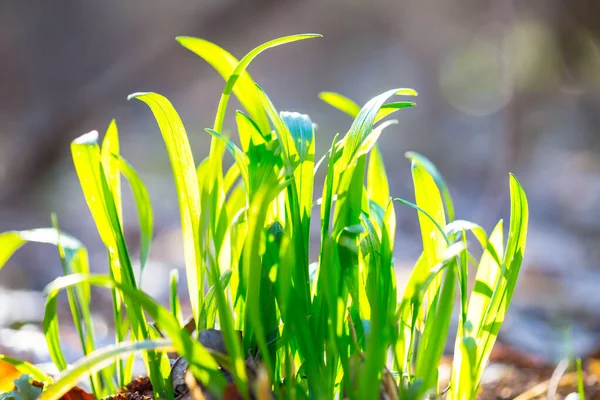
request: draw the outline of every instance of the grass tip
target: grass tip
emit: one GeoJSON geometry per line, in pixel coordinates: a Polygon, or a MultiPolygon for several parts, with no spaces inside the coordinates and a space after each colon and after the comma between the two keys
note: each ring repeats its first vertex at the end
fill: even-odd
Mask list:
{"type": "Polygon", "coordinates": [[[84,145],[96,144],[98,140],[99,134],[97,130],[92,131],[82,135],[77,138],[72,142],[73,144],[84,145]]]}
{"type": "Polygon", "coordinates": [[[403,88],[401,89],[400,89],[395,93],[396,95],[413,96],[418,96],[418,92],[415,90],[411,88],[403,88]]]}
{"type": "Polygon", "coordinates": [[[128,101],[132,99],[138,99],[143,96],[150,94],[152,92],[136,92],[127,96],[127,99],[128,101]]]}

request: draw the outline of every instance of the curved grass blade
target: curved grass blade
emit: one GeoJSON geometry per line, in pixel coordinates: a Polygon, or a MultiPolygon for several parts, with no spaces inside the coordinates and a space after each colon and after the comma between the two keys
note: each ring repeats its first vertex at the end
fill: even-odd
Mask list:
{"type": "Polygon", "coordinates": [[[139,285],[141,286],[143,271],[149,255],[153,231],[153,213],[149,195],[147,189],[136,170],[122,157],[117,157],[118,167],[129,182],[137,209],[139,225],[140,225],[140,268],[139,285]]]}
{"type": "Polygon", "coordinates": [[[355,119],[359,113],[361,109],[357,103],[350,99],[338,93],[332,92],[319,92],[319,98],[326,103],[335,108],[345,113],[355,119]]]}
{"type": "Polygon", "coordinates": [[[172,351],[173,346],[170,340],[158,339],[160,340],[149,340],[138,342],[125,342],[115,345],[105,347],[94,352],[88,355],[73,365],[70,369],[59,376],[54,383],[48,386],[40,395],[39,400],[59,400],[84,377],[107,366],[112,362],[117,359],[142,350],[147,350],[172,351]]]}
{"type": "MultiPolygon", "coordinates": [[[[238,129],[238,133],[242,150],[246,155],[249,150],[251,142],[255,146],[257,146],[266,143],[265,138],[261,135],[259,126],[248,116],[242,112],[238,110],[236,113],[236,121],[238,129]]],[[[270,140],[270,134],[266,137],[270,140]]]]}
{"type": "Polygon", "coordinates": [[[444,229],[434,217],[425,210],[419,206],[409,201],[399,198],[395,198],[394,201],[395,201],[413,208],[426,217],[433,225],[441,235],[441,237],[445,240],[447,244],[450,244],[450,241],[444,229]]]}
{"type": "MultiPolygon", "coordinates": [[[[238,59],[222,48],[215,44],[200,38],[188,37],[181,36],[176,38],[181,45],[201,57],[208,63],[227,81],[239,63],[238,59]]],[[[270,131],[269,122],[265,112],[262,108],[254,90],[254,82],[248,72],[242,72],[233,87],[233,92],[243,106],[257,124],[260,132],[264,134],[270,131]]]]}
{"type": "Polygon", "coordinates": [[[297,164],[293,161],[300,158],[293,138],[289,130],[280,113],[279,114],[269,97],[259,85],[256,85],[257,92],[262,105],[275,127],[283,154],[286,170],[286,176],[289,177],[293,176],[293,173],[297,164]]]}
{"type": "MultiPolygon", "coordinates": [[[[415,204],[425,212],[418,213],[419,225],[420,225],[424,254],[429,265],[435,265],[441,257],[441,254],[450,242],[443,232],[446,222],[446,218],[440,192],[433,178],[428,171],[415,162],[412,162],[412,171],[415,194],[415,204]]],[[[442,282],[440,276],[428,290],[425,306],[423,310],[426,314],[434,301],[442,282]]]]}
{"type": "Polygon", "coordinates": [[[365,139],[372,131],[374,123],[381,108],[388,99],[395,95],[416,95],[413,89],[398,89],[400,88],[387,91],[371,99],[361,110],[355,119],[347,134],[344,138],[345,142],[343,148],[341,159],[341,170],[345,169],[352,161],[357,151],[360,147],[365,139]]]}
{"type": "Polygon", "coordinates": [[[503,224],[502,219],[492,231],[481,258],[476,276],[475,285],[469,299],[466,318],[458,330],[455,348],[455,357],[453,361],[453,370],[451,379],[452,385],[451,393],[460,396],[470,394],[477,386],[477,360],[479,352],[477,343],[485,342],[487,335],[483,328],[487,311],[494,296],[494,292],[498,286],[498,280],[502,272],[502,264],[497,257],[493,258],[492,254],[502,254],[503,248],[503,224]],[[473,341],[475,346],[468,345],[473,341]]]}
{"type": "Polygon", "coordinates": [[[299,34],[276,39],[263,44],[250,51],[233,67],[235,58],[219,47],[201,39],[182,37],[177,38],[180,44],[199,55],[212,65],[227,81],[219,105],[213,129],[218,132],[222,131],[222,127],[229,97],[234,90],[237,97],[260,127],[263,135],[269,133],[269,125],[264,112],[260,112],[260,102],[253,96],[251,87],[253,83],[246,70],[251,61],[262,52],[273,47],[292,42],[322,36],[317,34],[299,34]],[[243,80],[241,85],[235,85],[239,79],[243,80]],[[236,86],[240,89],[235,91],[236,86]]]}
{"type": "Polygon", "coordinates": [[[447,185],[443,177],[435,165],[426,157],[416,152],[406,152],[405,156],[413,162],[426,170],[432,177],[440,190],[444,200],[445,209],[450,223],[455,219],[453,202],[447,185]]]}
{"type": "Polygon", "coordinates": [[[386,127],[399,123],[395,120],[390,120],[382,123],[372,130],[364,139],[357,151],[355,157],[359,157],[368,154],[372,150],[383,131],[386,127]]]}
{"type": "Polygon", "coordinates": [[[475,381],[479,384],[483,370],[487,363],[502,323],[508,310],[517,281],[525,249],[529,218],[528,202],[524,190],[514,175],[510,174],[511,215],[508,239],[504,256],[501,273],[497,280],[492,298],[486,311],[484,322],[480,329],[482,336],[478,348],[481,349],[476,366],[478,379],[475,381]]]}
{"type": "Polygon", "coordinates": [[[180,210],[187,279],[193,315],[197,323],[199,322],[199,314],[202,307],[204,286],[204,272],[200,253],[201,245],[199,234],[200,210],[200,194],[195,165],[187,135],[181,119],[172,105],[165,97],[155,93],[137,93],[129,96],[129,99],[134,98],[146,103],[153,112],[158,124],[169,155],[176,185],[180,210]]]}
{"type": "Polygon", "coordinates": [[[367,172],[367,192],[370,200],[374,201],[377,204],[383,209],[386,209],[388,202],[389,204],[390,198],[389,185],[386,172],[385,167],[381,153],[377,146],[374,146],[371,152],[367,172]]]}
{"type": "MultiPolygon", "coordinates": [[[[137,288],[135,276],[116,207],[113,194],[108,184],[101,161],[100,150],[97,143],[98,133],[93,131],[78,138],[71,143],[71,149],[74,163],[84,196],[94,220],[99,234],[109,253],[111,277],[118,283],[129,288],[137,288]]],[[[131,325],[133,337],[138,340],[150,338],[144,313],[139,305],[129,299],[123,299],[126,307],[128,320],[131,325]]],[[[152,352],[143,352],[143,357],[151,379],[156,395],[164,395],[163,378],[160,366],[161,361],[159,355],[152,352]]]]}
{"type": "Polygon", "coordinates": [[[221,132],[229,96],[232,92],[235,85],[241,74],[243,74],[252,60],[265,50],[284,44],[307,39],[321,37],[319,34],[300,34],[296,35],[291,35],[272,40],[257,47],[252,50],[242,58],[228,78],[225,86],[217,112],[214,129],[221,132]]]}
{"type": "MultiPolygon", "coordinates": [[[[62,261],[64,274],[77,273],[89,274],[89,267],[87,249],[75,238],[61,232],[56,228],[43,228],[31,230],[6,232],[0,235],[0,257],[6,260],[25,243],[31,242],[51,244],[57,247],[62,261]]],[[[89,313],[90,301],[90,291],[89,286],[83,286],[73,290],[68,290],[69,303],[74,323],[79,336],[84,354],[94,351],[94,342],[91,318],[89,313]]],[[[49,347],[51,358],[59,370],[67,369],[67,365],[60,347],[59,334],[57,330],[46,336],[49,347]]],[[[100,390],[99,381],[96,377],[91,387],[95,390],[100,390]]]]}
{"type": "Polygon", "coordinates": [[[403,108],[408,108],[416,106],[416,103],[412,102],[391,102],[393,103],[384,104],[379,111],[375,119],[375,123],[379,122],[384,118],[403,108]]]}
{"type": "Polygon", "coordinates": [[[58,317],[56,313],[56,303],[55,299],[59,291],[76,285],[85,284],[119,290],[126,301],[134,302],[154,319],[159,329],[167,335],[178,353],[185,357],[195,375],[214,393],[220,395],[225,384],[225,380],[219,369],[218,365],[209,352],[197,341],[193,339],[187,331],[181,328],[176,318],[165,308],[139,289],[127,287],[116,282],[108,276],[72,274],[64,277],[58,278],[46,287],[44,291],[48,294],[46,313],[58,327],[58,317]]]}
{"type": "MultiPolygon", "coordinates": [[[[319,92],[319,98],[328,104],[354,118],[356,118],[360,112],[361,108],[356,102],[338,93],[332,92],[319,92]]],[[[388,116],[394,112],[402,108],[412,107],[416,105],[414,102],[394,102],[382,106],[375,119],[375,123],[388,116]]],[[[418,95],[415,91],[406,90],[397,92],[397,94],[406,95],[418,95]]]]}
{"type": "Polygon", "coordinates": [[[251,190],[249,173],[248,168],[248,160],[246,156],[238,146],[230,140],[214,130],[206,127],[205,131],[222,141],[231,155],[234,159],[242,176],[247,191],[251,190]]]}

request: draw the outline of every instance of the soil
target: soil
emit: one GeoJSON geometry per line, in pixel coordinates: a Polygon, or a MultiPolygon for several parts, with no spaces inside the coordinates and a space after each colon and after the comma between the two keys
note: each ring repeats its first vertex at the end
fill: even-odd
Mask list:
{"type": "MultiPolygon", "coordinates": [[[[563,363],[556,366],[544,362],[540,359],[517,350],[499,342],[491,355],[491,361],[486,372],[478,398],[482,400],[546,400],[579,399],[572,394],[577,393],[578,377],[576,371],[561,366],[567,367],[569,363],[563,363]]],[[[600,400],[600,351],[586,359],[583,365],[583,376],[586,400],[600,400]]],[[[150,400],[152,396],[152,386],[147,378],[137,378],[120,393],[110,398],[110,400],[150,400]]],[[[239,393],[235,390],[226,392],[226,400],[238,399],[239,393]]],[[[189,400],[198,400],[203,399],[188,394],[179,393],[178,398],[189,400]]],[[[451,362],[451,357],[446,357],[442,363],[448,366],[451,362]]]]}
{"type": "MultiPolygon", "coordinates": [[[[486,372],[478,399],[487,400],[546,400],[559,400],[566,399],[570,395],[569,400],[579,399],[571,393],[578,392],[578,374],[566,360],[557,366],[546,363],[539,359],[498,342],[493,351],[490,364],[486,372]]],[[[587,358],[583,364],[583,372],[585,400],[600,400],[600,352],[596,352],[587,358]]]]}

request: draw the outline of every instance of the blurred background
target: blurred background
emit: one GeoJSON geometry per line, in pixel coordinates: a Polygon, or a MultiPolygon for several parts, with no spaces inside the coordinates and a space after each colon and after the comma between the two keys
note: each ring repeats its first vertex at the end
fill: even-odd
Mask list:
{"type": "MultiPolygon", "coordinates": [[[[250,74],[269,94],[278,109],[308,113],[317,125],[317,155],[325,153],[335,132],[345,134],[352,120],[318,100],[319,91],[337,91],[361,103],[392,87],[413,87],[419,92],[418,107],[398,112],[399,125],[387,129],[380,142],[390,177],[392,196],[413,199],[409,163],[403,156],[406,150],[419,151],[431,159],[445,175],[456,203],[458,217],[473,220],[490,230],[500,218],[509,219],[508,172],[515,172],[529,195],[531,215],[527,252],[516,297],[501,335],[504,342],[554,361],[572,347],[581,356],[593,351],[600,343],[600,2],[593,0],[472,1],[468,0],[386,1],[366,0],[206,0],[67,2],[25,2],[5,0],[0,3],[0,231],[50,226],[50,212],[57,212],[60,227],[87,244],[93,271],[107,272],[106,256],[84,201],[72,164],[69,142],[94,128],[103,133],[113,117],[119,126],[122,154],[136,167],[148,187],[155,214],[155,236],[143,289],[166,301],[168,270],[183,267],[177,200],[168,159],[156,124],[146,105],[125,100],[129,93],[153,90],[170,98],[185,122],[197,162],[208,154],[209,137],[202,129],[211,126],[224,80],[200,58],[179,46],[174,39],[178,35],[198,36],[217,43],[239,57],[260,43],[289,34],[311,32],[323,34],[324,38],[291,44],[265,52],[249,66],[250,74]]],[[[44,308],[43,286],[61,274],[60,262],[53,246],[26,245],[0,273],[0,352],[37,360],[49,359],[38,327],[44,308]]],[[[417,218],[413,209],[398,207],[397,262],[400,281],[421,252],[417,218]]],[[[111,342],[109,296],[98,291],[97,313],[99,341],[111,342]]],[[[125,189],[125,228],[130,248],[138,245],[138,227],[130,193],[125,189]]],[[[78,355],[75,334],[69,358],[78,355]]]]}

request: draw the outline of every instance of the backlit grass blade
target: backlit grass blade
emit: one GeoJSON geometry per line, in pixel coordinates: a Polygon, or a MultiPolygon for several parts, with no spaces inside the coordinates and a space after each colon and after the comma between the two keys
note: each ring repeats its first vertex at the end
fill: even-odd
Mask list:
{"type": "Polygon", "coordinates": [[[412,102],[391,102],[393,103],[384,104],[379,111],[375,119],[375,123],[379,122],[379,121],[388,116],[399,110],[404,108],[408,108],[416,106],[416,103],[412,102]]]}
{"type": "Polygon", "coordinates": [[[244,336],[244,349],[251,348],[251,344],[255,340],[271,380],[273,375],[273,362],[270,358],[266,338],[266,333],[262,324],[260,304],[260,295],[262,270],[260,257],[261,253],[260,249],[263,245],[262,238],[262,233],[269,205],[273,200],[291,181],[287,181],[283,184],[277,185],[275,180],[264,181],[264,187],[257,193],[249,210],[248,227],[249,237],[244,247],[242,261],[242,273],[247,283],[246,308],[244,336]]]}
{"type": "MultiPolygon", "coordinates": [[[[51,244],[58,247],[59,239],[59,235],[55,228],[41,228],[37,229],[20,231],[10,231],[0,234],[0,269],[4,266],[6,262],[20,247],[29,242],[51,244]]],[[[60,237],[60,242],[63,248],[69,252],[70,257],[69,261],[74,262],[80,262],[87,265],[87,251],[83,245],[78,240],[71,236],[61,232],[60,237]]],[[[83,264],[80,268],[86,268],[83,264]]],[[[82,270],[76,272],[85,272],[82,270]]]]}
{"type": "Polygon", "coordinates": [[[305,239],[308,240],[310,221],[313,199],[313,188],[314,182],[313,173],[315,157],[315,142],[313,124],[309,117],[303,114],[286,112],[281,112],[281,117],[288,128],[296,148],[297,160],[298,165],[295,169],[294,174],[298,193],[298,197],[300,212],[305,239]]]}
{"type": "Polygon", "coordinates": [[[104,171],[101,164],[100,150],[97,143],[98,133],[94,131],[77,138],[71,145],[72,154],[74,163],[86,201],[96,224],[97,229],[102,240],[108,249],[111,260],[118,258],[120,263],[112,265],[117,281],[123,281],[130,285],[135,286],[135,279],[124,239],[117,208],[104,171]],[[116,268],[117,264],[121,268],[116,268]]]}
{"type": "MultiPolygon", "coordinates": [[[[278,38],[265,43],[257,47],[252,50],[242,58],[228,78],[223,92],[217,113],[214,129],[217,131],[221,131],[227,105],[228,99],[233,90],[240,75],[244,73],[252,60],[265,50],[284,44],[307,39],[322,37],[318,34],[297,34],[278,38]]],[[[255,106],[256,106],[261,103],[256,103],[255,106]]]]}
{"type": "Polygon", "coordinates": [[[332,92],[319,92],[319,97],[322,101],[354,118],[359,114],[361,107],[356,103],[352,100],[338,93],[332,92]]]}
{"type": "Polygon", "coordinates": [[[267,49],[287,43],[322,36],[315,34],[299,34],[276,39],[263,44],[252,50],[235,65],[235,58],[219,47],[209,42],[199,39],[179,36],[178,41],[185,47],[199,55],[212,65],[227,81],[222,95],[213,129],[219,132],[221,131],[229,97],[233,91],[261,129],[264,135],[269,132],[269,125],[256,97],[252,96],[250,87],[253,83],[246,69],[252,60],[259,54],[267,49]],[[242,83],[238,84],[239,79],[242,83]]]}
{"type": "MultiPolygon", "coordinates": [[[[0,248],[4,258],[8,259],[17,249],[27,242],[32,242],[52,244],[57,247],[64,263],[63,268],[63,273],[89,273],[88,257],[86,248],[76,239],[53,228],[41,228],[32,230],[6,232],[0,235],[0,248]]],[[[69,289],[68,294],[69,302],[74,322],[82,344],[84,354],[91,352],[94,348],[93,332],[91,328],[91,319],[89,314],[90,300],[89,286],[83,286],[74,291],[69,289]]],[[[67,365],[59,341],[59,333],[57,329],[46,333],[51,357],[59,371],[66,369],[67,365]]],[[[100,390],[93,384],[94,389],[100,390]]]]}
{"type": "Polygon", "coordinates": [[[122,224],[122,210],[121,187],[121,181],[119,171],[118,164],[114,157],[118,157],[120,153],[119,139],[117,126],[115,120],[112,120],[107,130],[102,143],[101,152],[102,164],[106,178],[107,184],[112,193],[116,209],[118,213],[119,219],[122,224]]]}
{"type": "MultiPolygon", "coordinates": [[[[227,81],[239,63],[238,59],[222,48],[215,44],[200,38],[188,37],[177,37],[177,41],[184,47],[193,52],[202,58],[208,63],[227,81]]],[[[263,134],[270,131],[269,121],[256,96],[254,89],[254,82],[248,72],[242,72],[239,76],[233,88],[233,92],[251,117],[256,123],[263,134]]]]}
{"type": "Polygon", "coordinates": [[[438,261],[441,253],[446,246],[447,242],[439,228],[444,228],[446,224],[446,218],[440,192],[433,178],[426,169],[422,167],[417,163],[413,161],[412,168],[413,180],[415,188],[415,204],[421,208],[427,215],[423,213],[418,213],[419,222],[421,230],[424,253],[430,265],[435,265],[438,261]]]}
{"type": "MultiPolygon", "coordinates": [[[[71,143],[71,149],[75,167],[82,189],[85,198],[96,225],[99,234],[108,251],[111,262],[111,276],[120,284],[128,288],[136,288],[136,282],[125,240],[112,192],[107,183],[106,177],[101,162],[100,150],[97,143],[98,133],[94,131],[80,137],[71,143]]],[[[125,299],[128,320],[131,324],[134,337],[139,340],[148,338],[148,331],[144,315],[138,304],[125,299]]],[[[160,356],[151,352],[143,354],[156,394],[165,393],[162,384],[162,374],[160,370],[160,356]]]]}
{"type": "Polygon", "coordinates": [[[204,286],[204,274],[200,252],[201,246],[199,235],[200,209],[200,196],[195,165],[187,135],[181,119],[169,101],[164,97],[155,93],[142,93],[132,95],[128,98],[135,98],[147,104],[153,112],[159,126],[170,159],[177,190],[181,220],[187,279],[193,315],[199,323],[199,314],[202,307],[204,286]]]}
{"type": "Polygon", "coordinates": [[[355,119],[345,138],[346,141],[343,150],[341,161],[341,167],[342,169],[349,165],[356,152],[368,134],[371,133],[375,120],[380,109],[388,99],[396,94],[404,93],[402,89],[392,89],[381,94],[370,100],[361,110],[355,119]]]}
{"type": "Polygon", "coordinates": [[[511,209],[511,217],[508,242],[501,266],[492,253],[501,254],[503,242],[502,237],[502,226],[500,222],[490,237],[488,247],[494,248],[493,252],[488,250],[484,251],[479,267],[475,285],[469,304],[468,319],[472,327],[471,332],[464,332],[465,340],[471,340],[476,342],[475,346],[465,347],[465,351],[461,353],[461,358],[474,358],[471,370],[467,372],[457,366],[460,359],[455,360],[455,367],[453,373],[453,381],[456,386],[463,385],[452,390],[450,398],[470,399],[475,398],[483,372],[503,321],[508,310],[519,272],[525,247],[528,223],[528,205],[525,193],[515,177],[511,174],[510,179],[511,209]],[[469,394],[465,396],[463,387],[472,390],[469,394]]]}
{"type": "MultiPolygon", "coordinates": [[[[116,121],[112,120],[107,130],[102,143],[101,152],[101,162],[106,180],[106,185],[112,197],[118,218],[120,229],[123,229],[122,199],[121,184],[121,178],[118,163],[118,159],[120,152],[120,148],[118,132],[116,121]]],[[[113,292],[113,313],[115,321],[121,321],[123,311],[122,300],[117,292],[113,292]]],[[[119,269],[120,261],[118,255],[109,253],[110,270],[112,274],[119,269]]],[[[116,367],[120,382],[120,384],[124,384],[127,377],[123,375],[124,371],[124,366],[121,360],[117,360],[116,367]]],[[[120,329],[115,329],[115,339],[116,343],[120,343],[125,339],[120,329]]]]}
{"type": "Polygon", "coordinates": [[[268,96],[260,86],[256,85],[258,95],[264,108],[276,129],[279,141],[283,154],[283,158],[285,162],[286,174],[289,178],[293,175],[297,162],[293,161],[299,159],[299,155],[293,138],[286,124],[268,96]]]}
{"type": "Polygon", "coordinates": [[[248,159],[242,151],[237,145],[227,138],[223,136],[219,133],[207,127],[206,132],[217,138],[225,144],[228,151],[234,159],[240,171],[242,178],[247,190],[251,190],[250,181],[248,166],[248,159]]]}
{"type": "MultiPolygon", "coordinates": [[[[440,192],[433,178],[428,171],[413,161],[412,166],[412,172],[415,191],[415,204],[425,212],[419,212],[418,216],[422,239],[424,255],[429,265],[436,265],[441,258],[441,254],[448,245],[448,240],[440,230],[444,228],[446,224],[446,218],[443,204],[440,192]]],[[[433,303],[442,282],[439,276],[428,290],[423,310],[426,314],[433,303]]]]}
{"type": "Polygon", "coordinates": [[[454,258],[465,250],[465,243],[459,242],[449,246],[442,254],[442,260],[433,266],[428,264],[426,259],[422,253],[411,272],[399,305],[397,313],[400,323],[399,338],[396,344],[395,351],[396,358],[395,361],[400,369],[404,373],[413,373],[409,370],[412,351],[417,320],[423,303],[423,298],[433,281],[439,280],[439,274],[454,262],[454,258]]]}
{"type": "Polygon", "coordinates": [[[58,376],[55,382],[47,387],[40,395],[39,400],[56,400],[60,399],[82,379],[88,375],[105,367],[115,360],[127,356],[128,354],[138,352],[142,350],[149,350],[172,351],[173,346],[170,340],[159,339],[136,342],[126,342],[115,345],[105,347],[90,354],[73,365],[69,370],[58,376]]]}
{"type": "Polygon", "coordinates": [[[356,152],[355,157],[359,157],[369,153],[375,145],[377,141],[382,133],[384,129],[391,125],[397,124],[399,122],[395,120],[390,120],[382,123],[376,127],[366,136],[356,152]]]}
{"type": "Polygon", "coordinates": [[[169,302],[172,314],[177,320],[181,324],[179,325],[183,324],[183,317],[181,309],[181,306],[178,294],[179,272],[177,269],[171,269],[169,276],[170,302],[169,302]]]}
{"type": "Polygon", "coordinates": [[[436,294],[437,300],[432,303],[436,308],[432,307],[428,312],[422,337],[420,342],[416,360],[415,378],[422,381],[420,392],[422,395],[431,390],[435,390],[437,386],[437,370],[444,350],[450,324],[451,316],[453,310],[456,276],[456,262],[454,259],[450,264],[446,271],[440,291],[436,294]]]}
{"type": "Polygon", "coordinates": [[[509,277],[507,284],[507,291],[508,295],[504,312],[506,312],[513,295],[525,250],[528,226],[529,218],[529,213],[527,197],[521,185],[514,175],[510,174],[511,215],[507,246],[504,258],[504,262],[508,269],[509,277]]]}
{"type": "Polygon", "coordinates": [[[149,255],[153,231],[153,213],[149,195],[147,189],[136,170],[123,158],[119,156],[117,165],[120,171],[126,178],[131,188],[136,206],[140,228],[140,274],[139,285],[141,285],[142,274],[149,255]]]}
{"type": "Polygon", "coordinates": [[[477,357],[480,352],[477,348],[483,338],[484,343],[488,335],[484,330],[485,316],[498,284],[498,279],[502,270],[502,263],[491,254],[503,254],[503,224],[502,219],[492,231],[479,263],[475,284],[469,300],[466,319],[458,331],[456,340],[451,381],[451,396],[456,396],[457,399],[471,399],[474,391],[477,386],[477,357]]]}
{"type": "MultiPolygon", "coordinates": [[[[215,322],[217,306],[216,304],[215,297],[216,286],[212,285],[206,293],[204,305],[202,312],[202,318],[207,319],[207,326],[214,326],[215,322]]],[[[232,270],[226,270],[220,278],[220,286],[222,290],[225,290],[228,286],[230,282],[232,274],[232,270]]]]}
{"type": "Polygon", "coordinates": [[[25,361],[24,361],[4,355],[0,354],[0,363],[4,363],[8,364],[12,366],[22,374],[26,374],[31,375],[33,379],[46,385],[52,383],[53,379],[35,366],[25,361]]]}
{"type": "MultiPolygon", "coordinates": [[[[367,338],[366,360],[363,373],[360,379],[360,398],[374,398],[378,396],[380,391],[380,379],[381,371],[385,368],[388,349],[393,339],[396,322],[395,311],[396,292],[392,258],[393,254],[395,223],[395,214],[392,202],[388,200],[388,204],[382,219],[380,233],[373,232],[373,228],[369,227],[370,235],[376,236],[380,235],[381,239],[378,247],[376,238],[371,242],[376,244],[369,253],[369,268],[367,278],[367,289],[369,293],[369,301],[371,309],[371,318],[367,338]]],[[[366,226],[372,226],[371,222],[367,219],[366,226]]]]}
{"type": "MultiPolygon", "coordinates": [[[[94,338],[94,331],[91,316],[90,288],[89,285],[81,285],[76,288],[69,288],[67,291],[70,309],[75,327],[80,339],[84,356],[90,353],[95,349],[94,338]]],[[[60,257],[64,275],[75,273],[89,274],[88,258],[86,249],[82,246],[76,250],[75,255],[72,248],[65,248],[62,244],[62,233],[59,229],[56,215],[53,213],[51,217],[53,226],[57,234],[57,248],[60,257]]],[[[92,374],[90,378],[92,392],[98,397],[103,397],[116,390],[111,377],[108,371],[102,371],[101,375],[92,374]]],[[[48,336],[45,338],[48,341],[53,339],[48,336]]],[[[58,336],[54,340],[58,344],[58,336]]],[[[72,240],[69,241],[72,246],[72,240]]]]}
{"type": "MultiPolygon", "coordinates": [[[[241,147],[243,152],[246,154],[248,153],[251,143],[256,146],[266,143],[265,139],[260,132],[260,129],[256,123],[248,116],[242,112],[238,110],[236,113],[236,120],[241,147]]],[[[265,136],[270,139],[270,134],[265,136]]]]}
{"type": "Polygon", "coordinates": [[[237,164],[233,164],[229,169],[225,175],[223,183],[223,188],[226,195],[230,192],[232,188],[237,181],[241,174],[240,175],[240,170],[237,164]]]}
{"type": "Polygon", "coordinates": [[[454,206],[447,184],[437,168],[427,157],[415,152],[406,152],[405,156],[413,162],[426,170],[433,179],[441,192],[444,202],[446,213],[450,222],[454,220],[454,206]]]}
{"type": "Polygon", "coordinates": [[[371,152],[367,172],[367,190],[369,198],[385,210],[390,199],[389,185],[382,156],[377,146],[375,146],[371,152]]]}
{"type": "MultiPolygon", "coordinates": [[[[356,102],[340,94],[333,92],[319,92],[319,98],[328,104],[354,118],[356,118],[360,112],[361,108],[356,102]]],[[[398,110],[404,108],[415,106],[416,104],[412,102],[394,102],[382,106],[378,112],[374,122],[377,122],[398,110]]],[[[417,92],[410,89],[401,91],[396,94],[403,95],[417,96],[417,92]]]]}
{"type": "Polygon", "coordinates": [[[285,193],[285,200],[287,204],[281,208],[285,214],[286,223],[285,228],[294,241],[293,245],[297,254],[297,264],[293,271],[296,288],[300,291],[301,309],[308,313],[310,300],[310,282],[308,268],[309,263],[308,256],[309,214],[312,203],[312,171],[314,164],[314,133],[312,129],[312,122],[307,118],[290,114],[278,113],[271,101],[264,91],[257,84],[257,91],[263,105],[277,132],[283,162],[285,177],[292,178],[285,193]],[[287,123],[294,129],[294,135],[289,129],[287,123]],[[307,138],[311,138],[311,142],[305,143],[307,138]],[[301,214],[304,209],[305,215],[301,214]],[[296,142],[300,138],[300,143],[296,142]]]}
{"type": "Polygon", "coordinates": [[[493,296],[485,316],[485,321],[480,330],[485,333],[479,342],[482,350],[477,362],[478,384],[480,381],[480,377],[487,362],[499,331],[508,309],[520,270],[526,243],[529,215],[527,198],[523,189],[517,179],[511,173],[510,178],[511,214],[507,245],[503,260],[503,267],[501,275],[497,281],[493,296]]]}
{"type": "Polygon", "coordinates": [[[585,388],[583,374],[582,366],[582,362],[581,358],[578,357],[576,360],[576,364],[577,378],[578,389],[579,399],[585,399],[585,388]]]}
{"type": "Polygon", "coordinates": [[[75,274],[59,278],[46,287],[45,291],[48,295],[48,304],[54,303],[54,307],[47,307],[47,314],[58,326],[58,317],[56,313],[55,301],[51,300],[56,298],[60,290],[84,283],[100,287],[119,290],[126,302],[134,302],[150,316],[155,321],[159,328],[171,341],[176,351],[188,360],[190,368],[199,379],[214,393],[220,395],[225,384],[225,379],[218,369],[218,365],[211,355],[198,341],[193,339],[187,331],[181,328],[177,320],[171,312],[138,289],[124,286],[116,282],[108,276],[75,274]]]}
{"type": "MultiPolygon", "coordinates": [[[[486,249],[483,254],[479,263],[475,284],[474,288],[469,301],[467,319],[471,325],[473,334],[479,336],[479,332],[484,329],[483,325],[485,322],[482,318],[487,311],[503,268],[493,256],[491,252],[486,249]]],[[[504,249],[503,238],[503,221],[501,220],[496,226],[489,238],[489,242],[493,250],[498,254],[502,254],[504,249]]]]}

